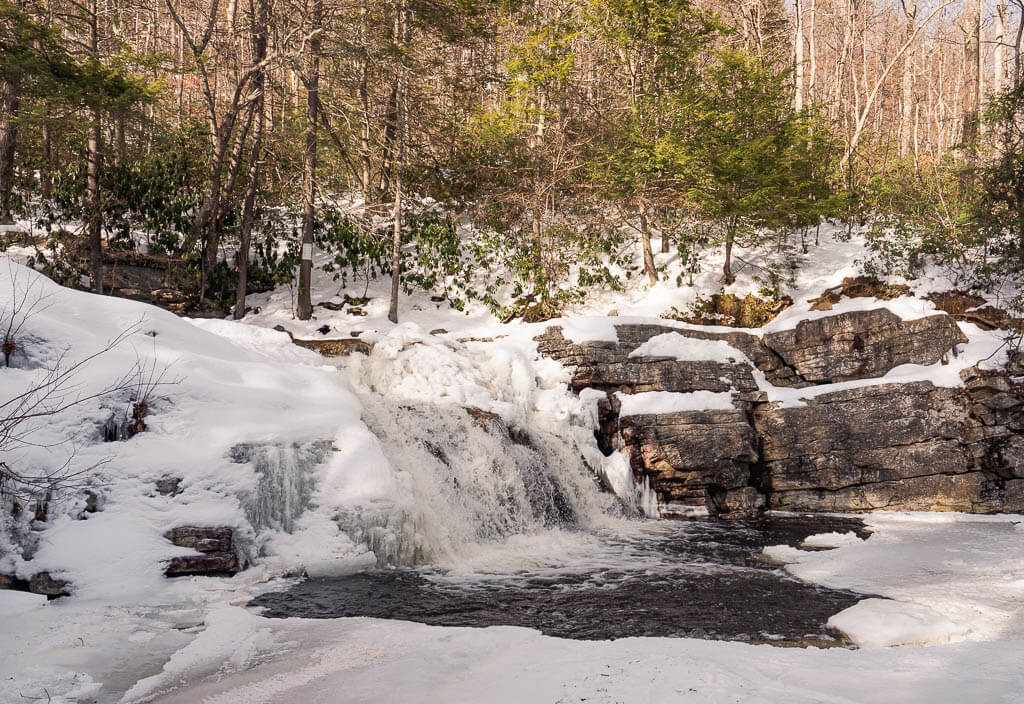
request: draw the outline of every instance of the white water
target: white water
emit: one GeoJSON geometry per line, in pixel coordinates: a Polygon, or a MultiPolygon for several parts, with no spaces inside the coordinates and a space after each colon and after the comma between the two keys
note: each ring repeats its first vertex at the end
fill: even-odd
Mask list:
{"type": "Polygon", "coordinates": [[[271,528],[288,532],[293,532],[296,518],[309,507],[314,485],[313,473],[316,466],[323,462],[331,448],[331,441],[316,441],[299,444],[282,445],[240,444],[232,448],[230,454],[232,461],[242,464],[250,463],[259,477],[257,488],[243,503],[248,519],[255,530],[271,528]]]}
{"type": "MultiPolygon", "coordinates": [[[[331,518],[349,538],[373,551],[378,565],[434,564],[454,570],[514,538],[537,543],[565,541],[565,534],[600,526],[611,517],[636,512],[633,487],[624,488],[625,500],[606,490],[605,461],[595,442],[596,406],[567,392],[567,373],[558,363],[531,355],[521,341],[483,345],[463,344],[422,334],[418,329],[400,327],[376,340],[372,353],[339,360],[360,400],[362,421],[376,440],[394,478],[371,498],[338,505],[331,518]]],[[[335,444],[344,448],[347,438],[339,436],[335,444]]]]}
{"type": "Polygon", "coordinates": [[[538,428],[511,428],[499,417],[471,411],[457,405],[443,405],[426,402],[404,402],[372,394],[362,395],[364,422],[381,441],[385,454],[395,469],[409,477],[413,508],[388,516],[385,524],[367,524],[363,515],[351,515],[346,529],[354,538],[366,540],[382,564],[428,563],[452,567],[466,558],[469,551],[519,535],[541,536],[571,529],[592,527],[603,517],[622,513],[621,505],[614,495],[603,491],[594,472],[587,466],[572,437],[561,437],[538,428]]]}
{"type": "Polygon", "coordinates": [[[522,540],[533,542],[538,553],[580,531],[603,527],[617,516],[640,514],[625,454],[602,457],[593,435],[597,415],[592,401],[568,393],[564,370],[556,363],[529,357],[520,345],[478,348],[430,338],[412,340],[399,329],[394,336],[378,340],[372,353],[339,361],[358,397],[363,428],[347,427],[331,441],[236,445],[231,452],[232,461],[250,465],[257,478],[252,491],[240,500],[266,554],[307,554],[340,529],[343,540],[335,551],[340,569],[352,568],[342,553],[356,551],[358,568],[366,568],[366,558],[380,566],[431,564],[453,570],[478,562],[482,554],[495,555],[515,537],[518,555],[528,555],[522,540]]]}

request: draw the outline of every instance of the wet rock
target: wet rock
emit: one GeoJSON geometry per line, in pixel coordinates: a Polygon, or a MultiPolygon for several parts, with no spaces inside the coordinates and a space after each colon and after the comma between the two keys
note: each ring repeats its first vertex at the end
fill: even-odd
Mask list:
{"type": "Polygon", "coordinates": [[[967,338],[948,315],[941,314],[909,321],[903,320],[887,309],[873,309],[802,321],[792,329],[766,334],[763,339],[765,344],[779,356],[803,380],[817,384],[884,376],[891,368],[908,363],[928,365],[938,362],[955,350],[955,345],[967,342],[967,338]]]}
{"type": "Polygon", "coordinates": [[[58,579],[53,577],[50,572],[43,571],[36,574],[30,577],[28,591],[37,594],[44,595],[51,599],[71,595],[71,587],[70,582],[62,579],[58,579]]]}
{"type": "Polygon", "coordinates": [[[619,419],[620,432],[637,480],[647,480],[661,504],[704,507],[713,514],[755,515],[765,503],[749,493],[750,466],[758,461],[757,436],[743,411],[715,410],[652,415],[627,416],[619,419]]]}
{"type": "Polygon", "coordinates": [[[169,577],[193,575],[209,576],[214,575],[233,575],[241,569],[233,544],[233,529],[229,527],[209,527],[185,526],[172,529],[164,535],[175,545],[192,549],[201,554],[174,557],[168,563],[165,569],[165,575],[169,577]]]}

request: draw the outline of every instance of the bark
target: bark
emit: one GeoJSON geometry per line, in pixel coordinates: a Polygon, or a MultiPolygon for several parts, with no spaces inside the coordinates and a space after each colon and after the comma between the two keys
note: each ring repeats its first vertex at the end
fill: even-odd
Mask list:
{"type": "Polygon", "coordinates": [[[397,112],[397,92],[393,86],[387,102],[388,106],[385,119],[379,188],[381,193],[385,193],[392,189],[391,173],[393,168],[392,164],[395,147],[396,126],[398,121],[397,112]]]}
{"type": "Polygon", "coordinates": [[[804,103],[804,28],[803,23],[802,0],[795,0],[794,6],[795,16],[794,61],[794,109],[798,111],[802,110],[804,103]]]}
{"type": "Polygon", "coordinates": [[[265,94],[266,72],[262,65],[267,50],[268,0],[259,0],[259,13],[255,20],[255,26],[253,30],[253,62],[260,67],[254,79],[254,87],[259,96],[255,107],[256,117],[255,130],[247,170],[247,181],[243,204],[242,217],[239,235],[239,247],[236,265],[238,276],[235,305],[233,315],[235,320],[243,318],[246,311],[247,275],[251,237],[254,220],[254,206],[259,184],[260,166],[265,118],[265,94]]]}
{"type": "Polygon", "coordinates": [[[216,219],[218,233],[222,228],[223,222],[233,204],[235,189],[245,154],[245,147],[255,119],[256,101],[249,105],[243,127],[236,133],[227,168],[227,176],[216,219]]]}
{"type": "Polygon", "coordinates": [[[732,225],[729,225],[725,233],[725,264],[722,265],[722,283],[729,284],[737,279],[732,273],[732,244],[736,237],[736,232],[732,225]]]}
{"type": "Polygon", "coordinates": [[[18,124],[18,115],[20,108],[20,102],[15,86],[6,81],[0,81],[0,136],[0,222],[11,222],[11,199],[15,169],[15,149],[17,140],[18,124]]]}
{"type": "Polygon", "coordinates": [[[973,162],[977,156],[976,143],[979,132],[979,122],[982,86],[980,78],[981,66],[981,22],[982,0],[968,0],[969,17],[968,22],[966,81],[967,95],[967,106],[963,116],[962,139],[968,160],[973,162]]]}
{"type": "Polygon", "coordinates": [[[808,43],[809,64],[808,94],[809,101],[813,103],[816,98],[816,84],[817,62],[816,43],[815,39],[816,21],[816,0],[810,0],[810,15],[808,43]]]}
{"type": "Polygon", "coordinates": [[[1007,9],[1006,0],[998,0],[996,16],[996,35],[993,56],[993,90],[997,93],[1002,93],[1005,88],[1005,54],[1006,32],[1006,15],[1007,9]]]}
{"type": "Polygon", "coordinates": [[[239,247],[236,264],[238,275],[235,306],[233,314],[234,319],[241,319],[245,314],[245,305],[247,289],[247,272],[252,231],[254,220],[254,207],[259,181],[259,164],[262,148],[264,121],[262,100],[260,100],[259,110],[252,148],[250,153],[248,169],[248,181],[246,187],[243,204],[242,218],[239,235],[239,247]]]}
{"type": "MultiPolygon", "coordinates": [[[[914,51],[912,47],[907,50],[903,60],[901,113],[900,124],[900,156],[906,156],[911,150],[913,137],[914,109],[914,51]]],[[[914,34],[916,19],[916,0],[906,0],[905,9],[905,17],[906,27],[904,37],[910,37],[914,34]]]]}
{"type": "Polygon", "coordinates": [[[44,121],[41,130],[41,141],[42,159],[43,163],[40,172],[40,192],[43,199],[48,200],[52,195],[52,158],[51,129],[48,121],[44,121]]]}
{"type": "Polygon", "coordinates": [[[312,256],[315,214],[318,116],[319,100],[318,96],[320,72],[320,43],[319,33],[321,29],[323,9],[322,0],[313,0],[312,13],[313,37],[310,42],[310,51],[307,81],[307,117],[304,158],[302,247],[299,277],[297,311],[298,319],[309,320],[312,316],[311,290],[312,256]]]}
{"type": "Polygon", "coordinates": [[[723,275],[722,284],[729,285],[735,281],[735,277],[731,270],[732,251],[735,238],[736,221],[733,217],[727,225],[725,243],[725,259],[723,267],[723,275]]]}
{"type": "Polygon", "coordinates": [[[100,174],[102,154],[102,132],[101,117],[98,110],[92,110],[88,141],[87,168],[86,220],[90,250],[92,291],[103,294],[102,229],[102,208],[100,190],[100,174]]]}
{"type": "Polygon", "coordinates": [[[363,0],[360,11],[361,46],[360,51],[360,74],[358,90],[361,109],[361,121],[359,141],[360,187],[365,204],[369,204],[372,200],[371,137],[371,110],[369,96],[369,68],[370,60],[368,46],[368,0],[363,0]]]}
{"type": "MultiPolygon", "coordinates": [[[[395,90],[395,129],[396,151],[393,182],[394,186],[391,290],[388,319],[393,323],[398,323],[398,302],[401,274],[401,236],[403,213],[402,193],[405,152],[405,90],[406,72],[404,63],[400,63],[397,74],[395,90]]],[[[405,46],[408,41],[408,32],[407,9],[404,0],[400,0],[396,5],[395,38],[397,46],[405,46]]]]}
{"type": "MultiPolygon", "coordinates": [[[[102,116],[98,108],[93,108],[90,115],[91,121],[88,136],[86,214],[85,220],[87,228],[90,249],[91,267],[91,281],[93,292],[103,294],[102,229],[102,207],[100,189],[100,171],[102,167],[102,116]]],[[[90,6],[89,20],[90,38],[89,50],[93,58],[99,58],[99,20],[97,0],[93,0],[90,6]]]]}
{"type": "Polygon", "coordinates": [[[640,199],[638,206],[643,253],[644,265],[644,270],[648,277],[650,286],[656,285],[658,281],[658,277],[653,257],[650,235],[647,204],[643,199],[640,199]]]}

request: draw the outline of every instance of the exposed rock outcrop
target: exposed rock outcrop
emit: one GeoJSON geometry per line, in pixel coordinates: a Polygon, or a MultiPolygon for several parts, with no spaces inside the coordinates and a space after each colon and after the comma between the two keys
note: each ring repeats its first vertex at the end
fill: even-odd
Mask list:
{"type": "Polygon", "coordinates": [[[815,384],[830,383],[883,376],[894,367],[910,363],[928,365],[938,362],[955,350],[955,345],[967,342],[967,338],[949,316],[943,314],[907,321],[903,320],[887,309],[872,309],[801,321],[793,329],[765,334],[763,343],[777,354],[802,380],[815,384]]]}
{"type": "Polygon", "coordinates": [[[718,392],[731,390],[750,391],[757,389],[750,364],[745,361],[732,363],[708,360],[682,362],[669,357],[630,357],[630,353],[655,336],[668,333],[675,333],[696,339],[724,340],[737,349],[739,360],[744,355],[768,367],[781,368],[781,360],[775,360],[756,336],[741,332],[711,333],[658,325],[616,325],[619,336],[618,342],[585,342],[577,344],[565,339],[559,326],[552,327],[536,338],[540,353],[574,368],[570,386],[576,393],[585,388],[632,393],[655,390],[666,391],[691,391],[702,390],[718,392]]]}
{"type": "Polygon", "coordinates": [[[169,561],[165,569],[165,573],[167,577],[194,575],[233,575],[241,569],[238,557],[234,549],[233,541],[234,531],[229,527],[207,527],[185,526],[172,529],[165,533],[165,537],[177,546],[193,549],[200,554],[192,555],[176,556],[169,561]]]}
{"type": "Polygon", "coordinates": [[[931,365],[947,359],[966,338],[952,319],[942,314],[904,321],[885,308],[845,313],[801,322],[795,328],[758,336],[741,331],[728,332],[681,329],[663,325],[618,325],[618,342],[569,342],[555,326],[537,338],[540,352],[574,368],[570,385],[575,392],[594,387],[609,394],[599,405],[599,444],[606,454],[621,446],[627,452],[637,483],[647,483],[658,497],[663,513],[673,513],[681,506],[702,506],[717,515],[752,515],[766,508],[795,511],[942,510],[977,512],[1024,511],[1024,392],[1005,375],[966,371],[964,388],[941,388],[926,382],[863,385],[814,396],[801,405],[780,407],[755,390],[754,365],[774,386],[809,386],[880,377],[901,364],[931,365]],[[735,410],[692,411],[619,417],[618,393],[653,391],[732,391],[735,410]],[[735,361],[712,360],[682,361],[667,357],[629,356],[652,337],[671,332],[686,338],[725,341],[741,353],[735,361]]]}
{"type": "MultiPolygon", "coordinates": [[[[627,416],[620,419],[620,432],[633,467],[638,469],[657,493],[667,512],[676,512],[680,506],[707,506],[716,513],[734,513],[739,506],[750,503],[748,488],[752,465],[759,461],[758,438],[744,411],[712,410],[653,415],[627,416]]],[[[755,489],[752,510],[763,508],[764,500],[755,489]]]]}

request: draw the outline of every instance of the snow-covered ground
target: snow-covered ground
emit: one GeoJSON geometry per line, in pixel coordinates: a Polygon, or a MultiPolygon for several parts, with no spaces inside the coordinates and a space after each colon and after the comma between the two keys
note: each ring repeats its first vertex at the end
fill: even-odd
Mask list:
{"type": "MultiPolygon", "coordinates": [[[[803,649],[684,639],[630,638],[604,642],[562,640],[517,627],[446,628],[364,618],[331,620],[265,619],[239,606],[260,586],[243,574],[233,580],[190,579],[161,589],[161,606],[81,601],[25,604],[23,594],[0,595],[0,609],[19,598],[5,619],[10,646],[0,656],[0,700],[14,702],[21,696],[43,696],[43,689],[56,701],[118,701],[119,691],[131,688],[121,701],[245,703],[305,702],[631,702],[900,703],[1019,702],[1024,691],[1022,599],[1024,595],[1024,531],[1015,520],[954,515],[875,514],[868,521],[876,533],[865,542],[846,540],[832,552],[798,552],[794,573],[829,585],[853,587],[894,599],[864,601],[833,619],[862,642],[861,649],[803,649]]],[[[788,550],[769,549],[774,557],[790,558],[788,550]]],[[[808,542],[835,545],[834,535],[808,542]]]]}
{"type": "MultiPolygon", "coordinates": [[[[128,407],[129,390],[92,399],[33,426],[27,442],[5,448],[3,461],[39,471],[93,467],[87,481],[101,496],[101,511],[83,514],[85,495],[71,490],[55,498],[45,525],[4,516],[22,542],[0,542],[0,573],[32,574],[45,569],[75,585],[74,596],[49,603],[29,594],[0,591],[0,702],[246,702],[477,701],[907,702],[1024,701],[1024,535],[1015,518],[875,513],[867,520],[875,533],[866,543],[828,534],[808,541],[834,550],[810,553],[777,546],[765,552],[803,580],[877,595],[833,618],[862,649],[793,649],[682,639],[624,639],[607,642],[566,641],[518,628],[460,629],[366,619],[268,620],[241,607],[254,595],[292,574],[341,574],[415,556],[456,572],[529,569],[586,551],[586,529],[622,525],[611,496],[596,491],[586,473],[597,469],[629,500],[629,481],[620,455],[602,458],[593,443],[594,398],[565,391],[566,370],[537,356],[532,339],[545,325],[500,324],[483,308],[462,314],[421,294],[402,297],[402,324],[387,322],[386,282],[371,282],[366,317],[317,307],[314,321],[294,320],[287,288],[252,298],[259,311],[244,322],[189,321],[141,304],[60,289],[25,269],[0,262],[0,295],[16,298],[27,287],[45,301],[28,323],[15,368],[0,370],[0,403],[27,388],[66,351],[64,367],[101,349],[127,329],[135,333],[82,368],[68,394],[89,396],[137,365],[167,371],[168,384],[154,389],[147,431],[125,442],[99,442],[103,422],[128,407]],[[466,418],[467,405],[498,415],[510,427],[531,433],[543,457],[557,462],[563,487],[582,519],[576,530],[545,530],[529,514],[526,498],[494,486],[517,487],[519,466],[534,463],[466,418]],[[162,561],[187,552],[163,539],[164,531],[179,525],[230,525],[253,566],[233,578],[163,578],[162,561]],[[267,328],[280,324],[304,338],[352,336],[376,343],[372,352],[332,364],[267,328]],[[161,477],[181,477],[181,495],[163,496],[153,487],[161,477]],[[457,475],[443,474],[436,453],[456,458],[457,475]],[[299,473],[308,479],[308,494],[291,480],[299,473]],[[263,470],[237,457],[263,456],[263,470]]],[[[614,339],[616,323],[650,319],[717,289],[718,268],[712,255],[694,289],[664,283],[619,294],[604,292],[559,321],[570,339],[614,339]]],[[[862,241],[834,241],[825,229],[822,248],[813,246],[789,293],[796,302],[767,328],[784,329],[811,315],[809,299],[857,272],[862,241]]],[[[872,384],[920,378],[954,386],[966,365],[1000,362],[1001,337],[961,323],[970,341],[949,365],[900,368],[872,384]]],[[[884,303],[868,299],[843,300],[832,312],[882,305],[909,319],[934,312],[930,303],[908,297],[884,303]]],[[[715,405],[725,399],[674,394],[633,400],[672,408],[715,405]]],[[[324,274],[315,284],[314,302],[345,294],[324,274]]],[[[794,404],[815,391],[764,388],[773,399],[794,404]]],[[[758,287],[748,266],[729,290],[741,294],[758,287]]],[[[942,288],[940,279],[923,277],[914,286],[942,288]]]]}

